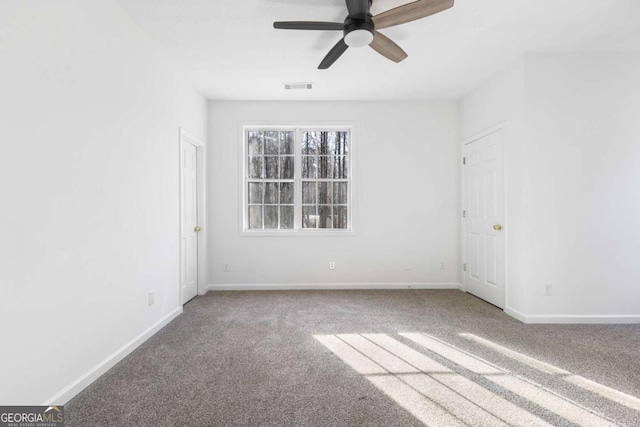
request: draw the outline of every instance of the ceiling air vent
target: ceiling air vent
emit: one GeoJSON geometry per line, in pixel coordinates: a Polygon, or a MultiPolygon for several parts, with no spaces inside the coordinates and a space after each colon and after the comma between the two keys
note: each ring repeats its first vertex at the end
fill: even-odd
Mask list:
{"type": "Polygon", "coordinates": [[[309,90],[313,89],[313,83],[298,82],[296,83],[284,83],[284,86],[286,90],[309,90]]]}

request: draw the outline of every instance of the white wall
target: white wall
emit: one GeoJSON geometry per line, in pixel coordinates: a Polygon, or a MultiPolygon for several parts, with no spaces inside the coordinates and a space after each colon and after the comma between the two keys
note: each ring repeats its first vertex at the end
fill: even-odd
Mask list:
{"type": "Polygon", "coordinates": [[[383,102],[367,103],[345,102],[209,102],[209,225],[210,280],[213,285],[302,284],[330,284],[459,283],[458,222],[459,151],[457,144],[457,106],[450,102],[383,102]],[[356,201],[355,236],[307,236],[303,237],[239,236],[239,188],[240,183],[239,158],[241,147],[240,125],[243,121],[272,123],[280,121],[295,122],[352,122],[356,125],[354,142],[356,150],[355,167],[356,201]],[[333,272],[328,269],[328,261],[335,261],[337,268],[333,272]],[[222,267],[225,262],[230,264],[232,272],[224,273],[222,267]],[[411,271],[403,270],[403,264],[411,264],[411,271]],[[440,260],[445,261],[446,269],[439,269],[440,260]]]}
{"type": "Polygon", "coordinates": [[[588,54],[528,54],[516,64],[495,77],[460,102],[460,127],[462,136],[467,137],[502,120],[507,120],[509,132],[506,144],[507,178],[507,219],[509,263],[508,306],[527,321],[640,321],[640,265],[633,259],[640,250],[640,225],[635,219],[640,217],[640,143],[640,55],[592,53],[588,54]],[[553,283],[553,296],[543,296],[544,282],[553,283]]]}
{"type": "MultiPolygon", "coordinates": [[[[0,358],[0,404],[41,404],[71,384],[155,324],[180,312],[178,282],[178,129],[180,125],[203,137],[206,132],[206,102],[192,89],[121,10],[111,1],[57,0],[53,2],[25,0],[0,4],[0,117],[2,141],[0,160],[0,192],[3,206],[0,212],[0,335],[2,339],[0,358]],[[147,292],[155,291],[156,305],[147,308],[147,292]]],[[[78,385],[54,400],[60,404],[82,386],[78,385]]]]}
{"type": "Polygon", "coordinates": [[[603,315],[615,314],[640,316],[640,264],[637,259],[640,252],[640,66],[640,54],[599,54],[528,55],[526,71],[526,115],[531,141],[527,166],[532,182],[530,223],[531,243],[529,263],[531,284],[526,295],[536,314],[603,315]],[[554,282],[553,297],[544,297],[541,290],[543,281],[554,282]]]}

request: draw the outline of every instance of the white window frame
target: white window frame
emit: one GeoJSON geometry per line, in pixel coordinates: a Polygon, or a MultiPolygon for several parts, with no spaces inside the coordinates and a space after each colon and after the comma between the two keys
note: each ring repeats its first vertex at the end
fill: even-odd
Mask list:
{"type": "Polygon", "coordinates": [[[353,123],[339,123],[333,122],[329,124],[316,124],[296,123],[280,124],[246,123],[240,125],[240,173],[239,190],[240,202],[239,210],[241,218],[239,218],[240,229],[239,234],[244,236],[355,236],[354,226],[355,210],[354,196],[355,192],[355,127],[353,123]],[[247,132],[257,130],[280,131],[295,131],[294,150],[294,229],[249,229],[248,218],[248,145],[246,139],[247,132]],[[302,131],[344,131],[349,132],[349,168],[348,173],[347,228],[341,229],[314,229],[302,228],[302,170],[301,135],[302,131]]]}

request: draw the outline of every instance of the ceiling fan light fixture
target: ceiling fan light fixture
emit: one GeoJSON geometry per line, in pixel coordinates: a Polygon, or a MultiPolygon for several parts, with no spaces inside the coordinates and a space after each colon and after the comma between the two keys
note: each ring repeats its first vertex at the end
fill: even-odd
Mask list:
{"type": "Polygon", "coordinates": [[[352,31],[345,35],[344,40],[346,44],[350,47],[361,47],[368,46],[373,40],[374,36],[372,32],[366,29],[357,29],[352,31]]]}

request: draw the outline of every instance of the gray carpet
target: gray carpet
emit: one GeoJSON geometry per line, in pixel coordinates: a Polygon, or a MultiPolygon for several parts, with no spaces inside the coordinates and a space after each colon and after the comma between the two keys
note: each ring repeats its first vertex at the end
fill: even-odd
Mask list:
{"type": "Polygon", "coordinates": [[[314,426],[513,425],[613,425],[640,426],[640,325],[523,325],[495,307],[461,291],[406,291],[316,291],[218,292],[194,299],[185,306],[185,312],[66,405],[67,426],[314,426]]]}

